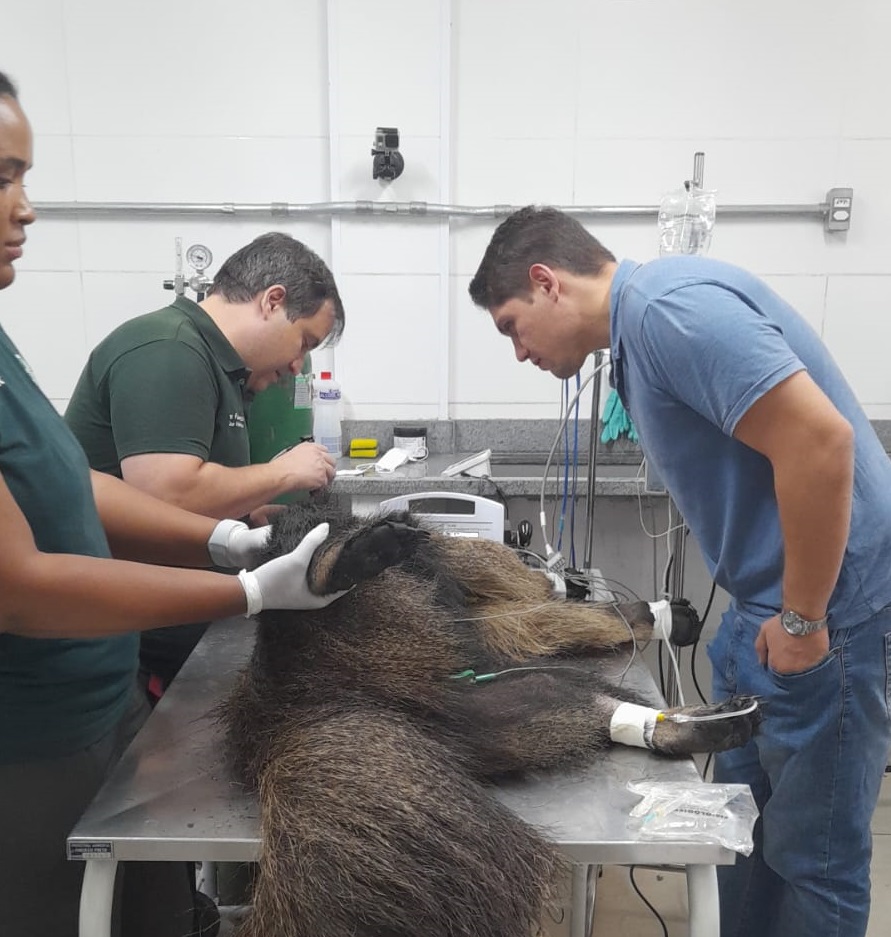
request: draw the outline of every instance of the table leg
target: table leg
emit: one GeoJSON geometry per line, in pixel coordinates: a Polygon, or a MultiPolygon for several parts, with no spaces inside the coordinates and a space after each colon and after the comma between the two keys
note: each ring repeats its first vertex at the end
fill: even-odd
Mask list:
{"type": "Polygon", "coordinates": [[[86,861],[82,886],[79,917],[79,937],[111,937],[111,925],[115,878],[118,864],[115,860],[102,859],[98,860],[86,861]]]}
{"type": "Polygon", "coordinates": [[[590,866],[586,864],[573,864],[572,869],[572,877],[570,907],[570,937],[589,937],[587,926],[589,896],[588,891],[588,875],[590,866]]]}
{"type": "Polygon", "coordinates": [[[714,937],[720,930],[719,898],[716,867],[711,865],[687,865],[686,869],[689,913],[689,937],[714,937]]]}

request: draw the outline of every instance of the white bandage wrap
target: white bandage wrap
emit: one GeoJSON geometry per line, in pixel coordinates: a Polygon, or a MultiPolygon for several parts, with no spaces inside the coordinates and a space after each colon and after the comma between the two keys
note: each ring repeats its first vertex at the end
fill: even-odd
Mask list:
{"type": "Polygon", "coordinates": [[[214,565],[226,567],[234,565],[230,557],[229,548],[229,543],[232,532],[239,529],[248,530],[247,525],[243,522],[230,519],[224,519],[219,522],[214,529],[208,541],[208,551],[214,565]]]}
{"type": "Polygon", "coordinates": [[[610,736],[612,741],[630,746],[653,749],[652,738],[660,711],[655,709],[628,702],[622,702],[613,714],[610,724],[610,736]]]}
{"type": "Polygon", "coordinates": [[[649,602],[649,608],[655,619],[654,624],[653,639],[670,641],[673,621],[672,614],[671,605],[668,600],[664,599],[658,602],[649,602]]]}
{"type": "Polygon", "coordinates": [[[247,610],[244,617],[250,618],[259,613],[263,608],[263,600],[261,590],[256,575],[252,572],[245,570],[241,570],[237,576],[245,592],[247,603],[247,610]]]}

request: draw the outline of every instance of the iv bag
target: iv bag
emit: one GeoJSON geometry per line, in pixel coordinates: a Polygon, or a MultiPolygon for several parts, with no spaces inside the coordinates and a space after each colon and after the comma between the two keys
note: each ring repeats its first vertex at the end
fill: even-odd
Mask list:
{"type": "Polygon", "coordinates": [[[681,254],[705,254],[710,245],[716,210],[716,191],[700,189],[694,186],[685,187],[666,194],[661,203],[658,215],[658,222],[660,234],[660,255],[681,254]]]}

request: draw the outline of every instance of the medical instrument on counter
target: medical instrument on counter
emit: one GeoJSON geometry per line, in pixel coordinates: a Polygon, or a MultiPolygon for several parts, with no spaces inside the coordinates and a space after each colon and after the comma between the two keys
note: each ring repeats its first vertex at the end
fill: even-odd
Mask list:
{"type": "Polygon", "coordinates": [[[425,461],[430,453],[427,444],[427,428],[423,426],[403,426],[394,426],[393,433],[393,446],[407,450],[410,454],[410,461],[425,461]]]}
{"type": "Polygon", "coordinates": [[[391,447],[374,465],[375,471],[382,473],[390,473],[408,462],[410,458],[410,453],[405,449],[398,447],[391,447]]]}
{"type": "Polygon", "coordinates": [[[348,469],[342,469],[336,470],[335,475],[343,477],[351,477],[362,476],[374,468],[374,463],[369,463],[366,465],[348,469]]]}
{"type": "Polygon", "coordinates": [[[181,237],[175,237],[175,278],[163,281],[163,288],[174,291],[177,296],[184,296],[186,287],[196,293],[196,301],[201,302],[205,297],[208,289],[212,282],[212,278],[206,276],[204,272],[213,262],[213,254],[209,248],[201,244],[193,244],[186,251],[185,259],[194,271],[187,279],[183,272],[183,262],[182,241],[181,237]]]}
{"type": "Polygon", "coordinates": [[[431,527],[448,536],[490,540],[502,545],[504,538],[504,507],[501,503],[479,496],[447,491],[429,491],[397,496],[382,502],[379,507],[382,512],[406,511],[422,520],[426,526],[431,527]]]}
{"type": "MultiPolygon", "coordinates": [[[[352,476],[361,475],[372,470],[381,474],[390,474],[410,461],[410,454],[407,450],[397,447],[392,447],[377,460],[354,468],[337,470],[336,475],[343,476],[352,476]]],[[[354,449],[351,443],[350,458],[364,457],[355,455],[356,452],[372,452],[377,453],[377,446],[376,441],[370,440],[375,443],[373,448],[362,449],[360,446],[354,449]]],[[[358,442],[368,442],[362,440],[358,442]]]]}
{"type": "Polygon", "coordinates": [[[491,476],[491,458],[492,450],[488,448],[450,465],[443,470],[441,474],[448,477],[463,475],[478,478],[491,476]]]}

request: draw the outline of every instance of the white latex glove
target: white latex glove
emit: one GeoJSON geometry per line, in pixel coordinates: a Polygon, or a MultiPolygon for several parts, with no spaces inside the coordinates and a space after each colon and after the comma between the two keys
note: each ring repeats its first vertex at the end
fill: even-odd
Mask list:
{"type": "Polygon", "coordinates": [[[214,565],[225,567],[241,567],[251,569],[256,565],[260,554],[266,546],[271,529],[269,525],[252,529],[240,521],[226,519],[219,522],[213,531],[208,541],[208,550],[214,565]]]}
{"type": "Polygon", "coordinates": [[[317,549],[329,535],[329,523],[322,523],[309,532],[292,552],[269,561],[252,571],[243,570],[237,575],[247,595],[247,611],[244,617],[252,617],[264,609],[298,609],[309,610],[323,608],[344,594],[347,590],[332,593],[322,596],[311,593],[308,588],[307,573],[310,563],[317,549]]]}

